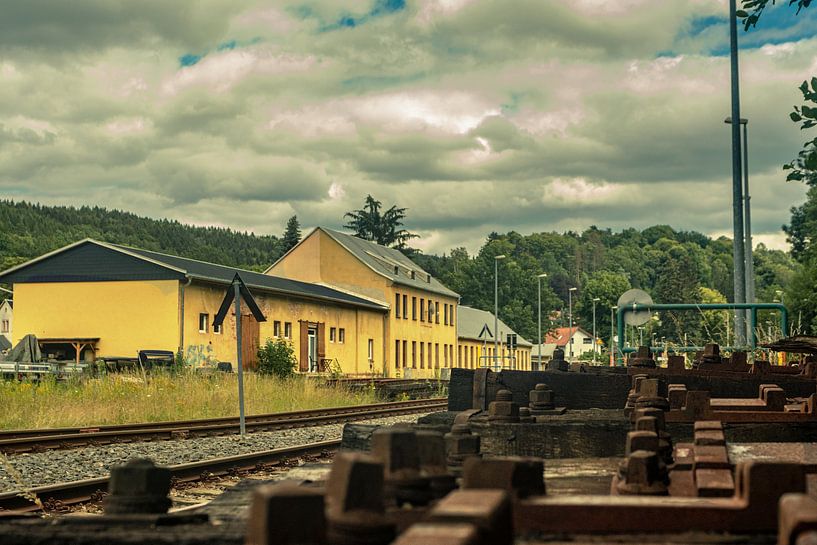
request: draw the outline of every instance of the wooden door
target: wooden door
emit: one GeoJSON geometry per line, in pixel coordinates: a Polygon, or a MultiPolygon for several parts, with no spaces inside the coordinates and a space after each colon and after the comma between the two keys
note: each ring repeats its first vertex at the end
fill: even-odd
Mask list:
{"type": "Polygon", "coordinates": [[[256,369],[258,365],[257,353],[259,348],[259,337],[260,331],[259,324],[252,315],[241,315],[242,339],[242,362],[245,369],[252,370],[256,369]]]}
{"type": "Polygon", "coordinates": [[[300,321],[300,345],[299,372],[308,372],[309,368],[309,354],[308,350],[309,342],[309,326],[307,321],[300,321]]]}

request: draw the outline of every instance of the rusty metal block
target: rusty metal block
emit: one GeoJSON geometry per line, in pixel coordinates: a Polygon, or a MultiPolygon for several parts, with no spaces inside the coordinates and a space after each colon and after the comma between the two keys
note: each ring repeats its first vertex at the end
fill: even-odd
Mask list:
{"type": "Polygon", "coordinates": [[[809,539],[817,532],[817,501],[805,494],[786,494],[781,497],[779,504],[778,545],[801,545],[801,535],[812,534],[809,539]]]}
{"type": "Polygon", "coordinates": [[[667,495],[669,481],[666,467],[657,453],[653,451],[639,450],[629,454],[620,467],[619,474],[612,485],[614,493],[624,495],[667,495]]]}
{"type": "Polygon", "coordinates": [[[535,423],[535,417],[531,413],[531,409],[528,407],[519,407],[519,413],[520,423],[535,423]]]}
{"type": "Polygon", "coordinates": [[[447,465],[446,446],[443,434],[435,431],[416,431],[417,445],[421,475],[429,478],[432,497],[437,498],[442,497],[456,487],[455,477],[448,472],[447,465]]]}
{"type": "Polygon", "coordinates": [[[732,497],[735,490],[735,483],[730,469],[696,469],[693,474],[698,497],[732,497]]]}
{"type": "Polygon", "coordinates": [[[478,528],[480,543],[496,545],[513,545],[514,538],[513,520],[511,498],[508,492],[501,490],[479,489],[454,491],[444,498],[433,508],[428,517],[428,522],[435,523],[461,523],[472,524],[478,528]]]}
{"type": "Polygon", "coordinates": [[[723,426],[722,422],[715,420],[699,420],[694,422],[694,432],[704,431],[715,430],[723,431],[723,426]]]}
{"type": "Polygon", "coordinates": [[[464,463],[462,489],[496,489],[505,490],[520,498],[545,494],[544,469],[544,462],[541,458],[523,457],[496,457],[483,459],[477,458],[469,458],[464,463]]]}
{"type": "Polygon", "coordinates": [[[165,467],[158,466],[151,460],[147,458],[134,458],[123,464],[114,466],[111,470],[109,485],[109,495],[103,499],[103,506],[106,514],[125,514],[130,515],[166,513],[171,505],[171,501],[168,497],[171,486],[171,471],[165,467]]]}
{"type": "Polygon", "coordinates": [[[480,455],[480,439],[479,435],[473,434],[468,426],[464,424],[455,424],[452,428],[452,432],[446,433],[444,437],[446,444],[448,470],[455,474],[461,473],[463,463],[467,458],[480,455]]]}
{"type": "Polygon", "coordinates": [[[419,523],[413,525],[396,540],[392,545],[483,545],[479,538],[479,531],[475,525],[464,523],[419,523]]]}
{"type": "Polygon", "coordinates": [[[420,456],[418,446],[417,435],[413,430],[395,427],[379,428],[371,435],[371,455],[384,465],[384,480],[386,496],[395,500],[398,505],[406,504],[419,505],[426,505],[431,500],[430,479],[420,474],[420,456]]]}
{"type": "Polygon", "coordinates": [[[508,390],[499,390],[496,396],[496,400],[489,404],[488,413],[488,420],[491,422],[519,422],[519,405],[514,402],[512,392],[508,390]]]}
{"type": "Polygon", "coordinates": [[[685,365],[685,357],[678,355],[671,355],[668,357],[667,366],[668,370],[673,373],[681,373],[686,370],[685,365]]]}
{"type": "Polygon", "coordinates": [[[533,414],[540,410],[550,410],[555,409],[554,394],[547,384],[540,383],[535,385],[535,388],[529,392],[529,406],[533,414]]]}
{"type": "Polygon", "coordinates": [[[686,402],[687,390],[686,385],[675,384],[668,385],[668,402],[670,410],[681,410],[686,402]]]}
{"type": "Polygon", "coordinates": [[[298,486],[292,483],[282,483],[259,486],[254,492],[247,526],[246,545],[321,545],[325,543],[326,537],[325,507],[323,490],[298,486]]]}
{"type": "Polygon", "coordinates": [[[327,542],[339,545],[385,545],[391,542],[395,535],[394,525],[385,517],[384,484],[384,465],[370,456],[357,453],[340,452],[336,455],[327,481],[326,496],[327,542]]]}
{"type": "Polygon", "coordinates": [[[636,451],[642,450],[652,452],[658,452],[658,437],[656,433],[648,431],[632,431],[627,433],[625,452],[625,456],[629,456],[636,451]]]}
{"type": "Polygon", "coordinates": [[[700,469],[730,469],[731,465],[729,461],[727,450],[725,446],[696,446],[694,447],[693,460],[693,467],[696,471],[700,469]]]}
{"type": "Polygon", "coordinates": [[[703,430],[699,431],[696,431],[694,435],[694,443],[696,447],[701,446],[725,446],[726,442],[724,432],[721,430],[703,430]]]}

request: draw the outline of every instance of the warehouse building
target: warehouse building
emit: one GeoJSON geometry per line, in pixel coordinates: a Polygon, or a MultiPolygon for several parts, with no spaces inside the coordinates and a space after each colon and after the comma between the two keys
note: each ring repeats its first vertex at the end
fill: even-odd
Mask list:
{"type": "Polygon", "coordinates": [[[365,374],[380,371],[385,353],[384,330],[388,323],[389,305],[324,286],[133,248],[86,239],[0,273],[0,282],[13,285],[15,305],[14,343],[25,334],[33,333],[44,343],[45,351],[63,349],[76,351],[75,357],[88,360],[98,357],[133,357],[142,349],[180,351],[191,366],[203,366],[220,361],[236,362],[235,314],[230,313],[221,328],[213,328],[212,321],[234,276],[238,272],[255,297],[268,321],[259,323],[242,311],[242,354],[248,368],[255,367],[257,347],[268,338],[282,338],[292,342],[302,372],[318,371],[331,365],[349,374],[365,374]]]}
{"type": "Polygon", "coordinates": [[[458,294],[447,288],[399,251],[337,231],[319,227],[315,229],[267,270],[267,274],[318,284],[369,299],[389,308],[384,334],[386,347],[383,371],[386,376],[398,376],[415,378],[439,376],[441,369],[456,366],[458,294]]]}
{"type": "Polygon", "coordinates": [[[521,336],[501,320],[498,320],[498,357],[495,357],[495,342],[494,338],[495,320],[493,313],[466,306],[459,305],[457,367],[472,369],[480,367],[487,367],[520,370],[531,370],[531,354],[532,344],[521,336]],[[515,335],[515,345],[512,350],[508,342],[508,335],[515,335]]]}

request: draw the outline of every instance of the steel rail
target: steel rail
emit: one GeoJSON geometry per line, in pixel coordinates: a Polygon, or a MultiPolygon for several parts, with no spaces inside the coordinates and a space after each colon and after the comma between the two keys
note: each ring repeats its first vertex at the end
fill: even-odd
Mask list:
{"type": "MultiPolygon", "coordinates": [[[[172,476],[176,482],[191,482],[214,476],[225,475],[257,468],[261,464],[271,463],[307,455],[335,451],[342,442],[338,439],[296,446],[204,460],[169,466],[172,476]]],[[[40,506],[32,499],[35,495],[46,510],[57,509],[61,507],[100,499],[107,493],[108,477],[103,477],[36,487],[23,491],[0,493],[0,511],[23,512],[41,511],[40,506]]]]}
{"type": "MultiPolygon", "coordinates": [[[[238,419],[233,417],[157,423],[141,423],[130,425],[101,426],[96,428],[71,428],[40,430],[24,430],[5,432],[7,438],[0,439],[0,452],[15,454],[34,451],[72,448],[93,445],[127,442],[182,439],[193,436],[225,435],[235,433],[238,428],[238,419]]],[[[247,428],[253,431],[269,431],[299,427],[307,427],[387,416],[394,416],[436,409],[445,409],[447,402],[444,398],[431,399],[313,410],[257,415],[247,418],[247,428]]]]}

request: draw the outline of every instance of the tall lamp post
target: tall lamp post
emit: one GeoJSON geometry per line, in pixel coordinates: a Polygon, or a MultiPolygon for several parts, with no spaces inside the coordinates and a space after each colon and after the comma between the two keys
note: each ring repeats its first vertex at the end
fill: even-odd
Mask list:
{"type": "Polygon", "coordinates": [[[547,273],[542,273],[537,276],[538,290],[538,355],[538,359],[537,370],[541,370],[542,356],[541,352],[542,338],[541,308],[541,285],[542,279],[547,277],[547,273]]]}
{"type": "Polygon", "coordinates": [[[596,352],[597,348],[596,335],[596,303],[601,299],[597,297],[592,299],[592,303],[593,329],[593,363],[596,364],[596,352]]]}
{"type": "Polygon", "coordinates": [[[611,356],[611,361],[610,365],[613,366],[616,360],[615,346],[615,334],[614,313],[618,308],[618,306],[611,306],[610,310],[611,314],[611,332],[610,343],[609,348],[611,356]]]}
{"type": "Polygon", "coordinates": [[[505,259],[506,255],[496,255],[495,258],[495,317],[494,340],[495,347],[494,354],[494,370],[497,371],[497,363],[499,342],[498,331],[498,264],[499,260],[505,259]]]}
{"type": "MultiPolygon", "coordinates": [[[[751,225],[751,211],[748,176],[748,118],[740,118],[739,123],[743,129],[743,140],[742,144],[743,160],[742,170],[743,178],[743,203],[744,237],[745,281],[745,294],[746,302],[751,303],[755,303],[755,292],[753,264],[753,247],[751,225]]],[[[747,339],[751,340],[753,332],[750,330],[751,326],[749,318],[751,312],[747,310],[745,319],[747,327],[747,339]]],[[[731,116],[723,120],[727,124],[731,124],[732,120],[731,116]]]]}
{"type": "Polygon", "coordinates": [[[572,302],[572,293],[578,289],[576,287],[572,287],[568,289],[569,297],[569,361],[573,362],[573,325],[572,302]]]}

